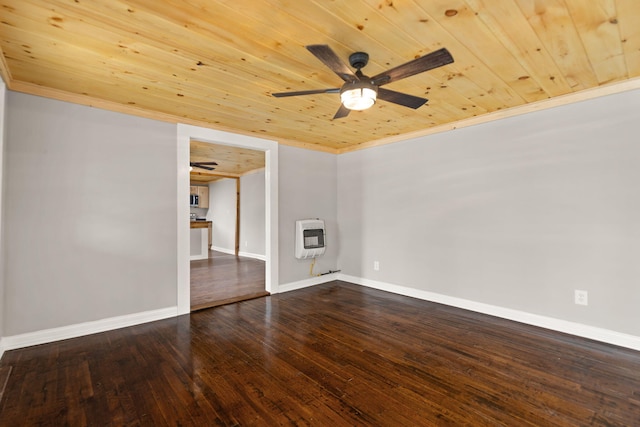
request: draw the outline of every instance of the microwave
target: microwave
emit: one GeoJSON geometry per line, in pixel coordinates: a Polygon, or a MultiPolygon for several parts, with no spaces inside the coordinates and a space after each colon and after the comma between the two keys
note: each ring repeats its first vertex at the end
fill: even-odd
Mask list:
{"type": "Polygon", "coordinates": [[[199,196],[194,194],[191,194],[190,197],[190,207],[198,207],[199,205],[199,196]]]}

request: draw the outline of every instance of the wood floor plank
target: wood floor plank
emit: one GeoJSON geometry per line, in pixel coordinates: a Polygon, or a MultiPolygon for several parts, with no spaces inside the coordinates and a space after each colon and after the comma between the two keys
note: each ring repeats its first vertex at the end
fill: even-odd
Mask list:
{"type": "Polygon", "coordinates": [[[227,254],[217,251],[209,250],[209,258],[204,260],[195,260],[190,262],[190,293],[191,311],[195,311],[268,295],[269,293],[265,291],[265,262],[256,259],[227,254]]]}
{"type": "Polygon", "coordinates": [[[0,405],[0,425],[22,426],[41,425],[180,425],[184,426],[289,425],[376,425],[568,426],[581,425],[612,426],[640,426],[640,352],[475,313],[340,282],[333,282],[313,287],[199,311],[189,315],[34,347],[7,351],[0,362],[0,372],[12,369],[0,405]]]}

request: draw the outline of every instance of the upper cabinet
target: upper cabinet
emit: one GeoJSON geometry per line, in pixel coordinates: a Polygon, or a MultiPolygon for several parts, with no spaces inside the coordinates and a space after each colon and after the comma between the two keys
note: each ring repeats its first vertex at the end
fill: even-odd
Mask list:
{"type": "Polygon", "coordinates": [[[204,186],[196,186],[197,190],[198,200],[198,207],[201,208],[209,208],[209,188],[204,186]]]}
{"type": "Polygon", "coordinates": [[[205,208],[209,208],[209,190],[208,186],[190,186],[190,195],[198,195],[198,202],[197,206],[193,206],[191,207],[205,208]]]}

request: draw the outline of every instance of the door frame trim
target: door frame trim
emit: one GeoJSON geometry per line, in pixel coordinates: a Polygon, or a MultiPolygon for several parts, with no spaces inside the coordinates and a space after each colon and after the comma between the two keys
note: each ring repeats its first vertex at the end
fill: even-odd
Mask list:
{"type": "Polygon", "coordinates": [[[276,141],[183,124],[177,124],[177,307],[178,315],[190,313],[190,276],[189,213],[189,206],[186,201],[189,193],[190,180],[189,175],[189,159],[190,141],[194,139],[215,144],[233,146],[257,150],[265,152],[265,250],[266,262],[265,289],[272,294],[278,293],[278,145],[276,141]]]}

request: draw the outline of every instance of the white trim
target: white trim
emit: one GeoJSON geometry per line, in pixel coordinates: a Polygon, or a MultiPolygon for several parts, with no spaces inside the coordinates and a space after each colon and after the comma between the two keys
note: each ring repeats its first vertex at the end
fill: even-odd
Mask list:
{"type": "Polygon", "coordinates": [[[332,273],[324,275],[312,277],[298,281],[285,284],[281,284],[279,287],[280,292],[288,292],[329,282],[334,280],[338,280],[338,273],[332,273]]]}
{"type": "Polygon", "coordinates": [[[1,359],[5,351],[4,343],[6,342],[4,340],[1,336],[0,338],[0,359],[1,359]]]}
{"type": "MultiPolygon", "coordinates": [[[[239,253],[238,251],[238,256],[252,258],[264,261],[266,261],[266,256],[261,254],[255,254],[247,252],[244,252],[240,251],[239,253]]],[[[235,255],[235,250],[214,246],[212,246],[211,250],[227,254],[234,255],[235,255]]]]}
{"type": "Polygon", "coordinates": [[[176,283],[177,293],[176,304],[177,302],[178,315],[190,313],[190,222],[190,208],[186,201],[188,201],[190,181],[189,169],[190,151],[190,135],[181,133],[181,126],[177,125],[177,132],[177,224],[177,281],[176,283]]]}
{"type": "Polygon", "coordinates": [[[266,264],[265,287],[267,292],[274,294],[279,292],[278,279],[278,143],[275,141],[179,123],[177,127],[177,148],[178,152],[177,183],[177,230],[178,246],[177,267],[177,299],[178,315],[190,313],[190,273],[189,254],[190,250],[189,241],[189,207],[186,202],[189,189],[189,147],[191,139],[216,144],[248,148],[265,152],[265,248],[266,264]]]}
{"type": "Polygon", "coordinates": [[[249,253],[250,252],[244,252],[240,251],[238,254],[238,256],[239,256],[256,259],[264,261],[266,261],[266,257],[265,255],[249,253]]]}
{"type": "Polygon", "coordinates": [[[11,336],[2,337],[2,350],[9,350],[47,343],[67,339],[73,338],[141,324],[173,317],[177,316],[177,307],[169,307],[167,308],[154,310],[87,322],[55,328],[11,336]]]}
{"type": "Polygon", "coordinates": [[[640,350],[640,337],[592,326],[525,312],[459,298],[417,289],[342,274],[338,274],[337,280],[341,280],[360,285],[393,293],[429,301],[490,315],[577,336],[636,350],[640,350]]]}
{"type": "Polygon", "coordinates": [[[215,246],[212,246],[210,250],[215,251],[227,254],[234,255],[235,255],[235,250],[231,249],[224,248],[215,246]]]}

